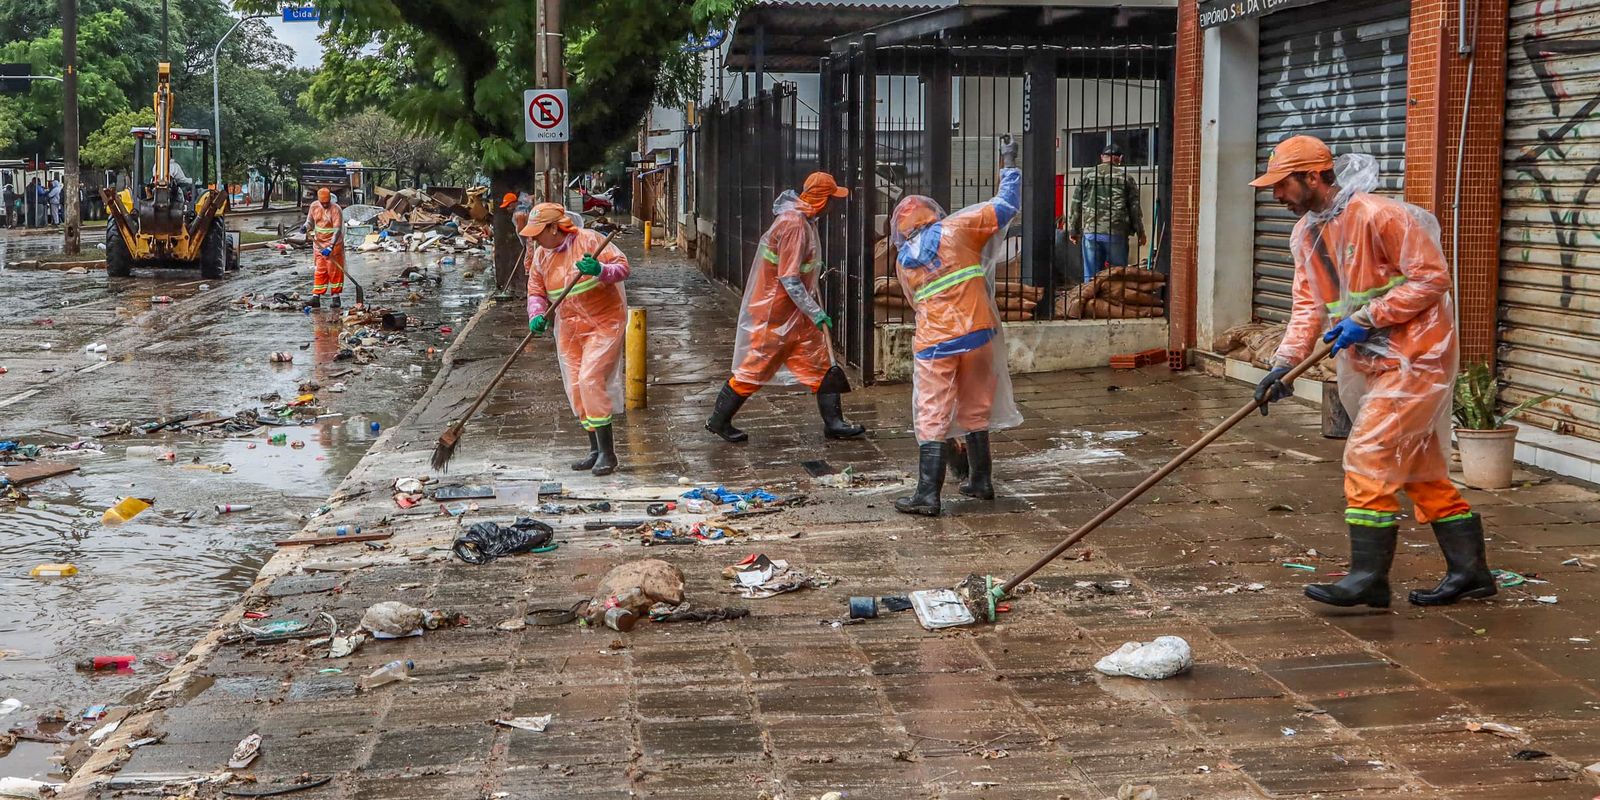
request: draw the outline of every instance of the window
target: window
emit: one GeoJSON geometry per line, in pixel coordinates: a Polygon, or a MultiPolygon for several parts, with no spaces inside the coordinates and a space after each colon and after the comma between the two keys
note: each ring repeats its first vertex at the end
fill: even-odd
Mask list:
{"type": "Polygon", "coordinates": [[[1098,164],[1100,153],[1107,143],[1115,143],[1124,153],[1123,167],[1140,167],[1152,165],[1152,145],[1156,132],[1156,128],[1133,128],[1135,129],[1078,131],[1071,133],[1069,159],[1071,168],[1087,168],[1098,164]]]}

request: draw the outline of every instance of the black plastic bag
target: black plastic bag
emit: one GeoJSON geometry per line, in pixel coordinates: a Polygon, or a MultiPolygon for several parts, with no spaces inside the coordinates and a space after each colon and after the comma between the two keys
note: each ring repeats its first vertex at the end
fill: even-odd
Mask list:
{"type": "Polygon", "coordinates": [[[454,541],[452,550],[457,557],[469,564],[485,564],[503,556],[528,552],[548,544],[553,538],[553,529],[543,522],[529,518],[519,518],[509,526],[488,522],[476,523],[454,541]]]}

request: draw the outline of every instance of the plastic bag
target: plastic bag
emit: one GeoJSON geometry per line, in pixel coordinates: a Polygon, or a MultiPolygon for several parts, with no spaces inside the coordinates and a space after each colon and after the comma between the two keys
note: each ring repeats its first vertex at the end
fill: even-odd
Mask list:
{"type": "Polygon", "coordinates": [[[528,552],[548,544],[553,537],[553,529],[543,522],[529,518],[519,518],[509,526],[488,522],[475,524],[455,540],[452,549],[455,555],[468,564],[485,564],[503,556],[528,552]]]}
{"type": "Polygon", "coordinates": [[[1129,642],[1096,663],[1095,669],[1106,675],[1134,677],[1147,680],[1159,680],[1175,676],[1191,669],[1193,665],[1192,650],[1186,640],[1175,636],[1161,636],[1149,643],[1129,642]]]}

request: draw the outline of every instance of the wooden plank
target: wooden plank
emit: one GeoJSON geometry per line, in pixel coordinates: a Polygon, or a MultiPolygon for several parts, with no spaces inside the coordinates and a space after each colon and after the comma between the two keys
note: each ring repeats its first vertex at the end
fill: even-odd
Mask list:
{"type": "Polygon", "coordinates": [[[4,476],[13,485],[21,486],[76,471],[80,468],[78,465],[61,462],[34,461],[15,465],[0,466],[0,476],[4,476]]]}
{"type": "Polygon", "coordinates": [[[354,535],[287,539],[275,541],[274,544],[279,547],[298,546],[319,546],[345,543],[387,540],[392,537],[394,533],[376,533],[374,534],[358,534],[354,535]]]}

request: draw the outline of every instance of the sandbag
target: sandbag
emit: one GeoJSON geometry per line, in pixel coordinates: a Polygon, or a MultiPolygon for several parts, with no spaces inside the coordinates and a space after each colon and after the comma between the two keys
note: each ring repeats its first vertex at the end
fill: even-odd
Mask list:
{"type": "Polygon", "coordinates": [[[1117,302],[1127,305],[1146,306],[1164,306],[1164,300],[1157,293],[1135,289],[1134,284],[1118,283],[1112,283],[1107,285],[1099,291],[1097,296],[1110,301],[1117,302]]]}
{"type": "Polygon", "coordinates": [[[1165,284],[1168,277],[1164,274],[1156,271],[1134,266],[1125,266],[1108,268],[1096,274],[1096,280],[1104,282],[1127,282],[1144,284],[1149,283],[1165,284]]]}
{"type": "Polygon", "coordinates": [[[684,602],[684,576],[676,566],[658,559],[644,559],[617,566],[604,576],[592,598],[585,616],[592,621],[600,619],[609,607],[623,607],[641,617],[646,615],[650,607],[660,602],[676,606],[684,602]]]}
{"type": "Polygon", "coordinates": [[[1095,298],[1085,302],[1083,308],[1085,318],[1098,319],[1115,319],[1152,318],[1164,316],[1164,308],[1157,306],[1143,306],[1127,305],[1100,298],[1095,298]]]}

